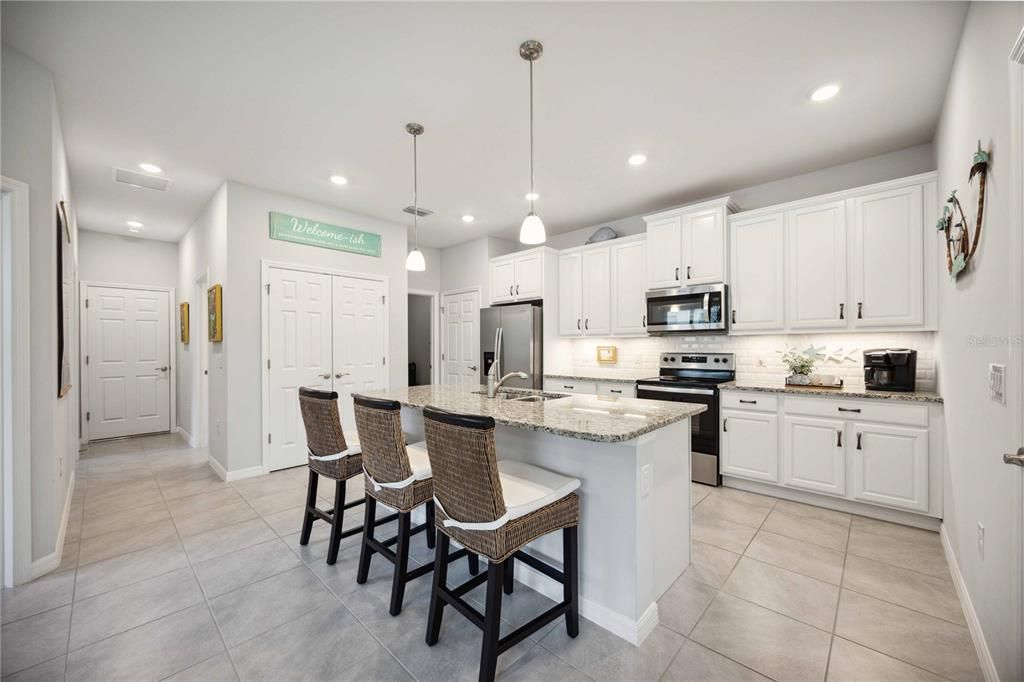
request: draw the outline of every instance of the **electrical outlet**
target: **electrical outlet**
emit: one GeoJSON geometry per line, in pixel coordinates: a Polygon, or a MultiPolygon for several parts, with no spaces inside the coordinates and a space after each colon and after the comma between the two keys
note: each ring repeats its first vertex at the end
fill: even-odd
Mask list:
{"type": "Polygon", "coordinates": [[[978,522],[977,527],[977,547],[979,556],[982,560],[984,558],[985,526],[980,522],[978,522]]]}
{"type": "Polygon", "coordinates": [[[650,464],[645,464],[641,470],[641,496],[645,497],[650,494],[652,486],[652,470],[650,464]]]}

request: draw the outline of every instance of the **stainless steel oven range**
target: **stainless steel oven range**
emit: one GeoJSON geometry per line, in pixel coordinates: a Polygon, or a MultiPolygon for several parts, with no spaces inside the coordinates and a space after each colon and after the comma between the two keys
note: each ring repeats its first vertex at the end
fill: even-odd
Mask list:
{"type": "Polygon", "coordinates": [[[735,380],[735,364],[734,355],[730,353],[672,353],[661,353],[659,377],[637,381],[637,398],[704,404],[708,407],[707,411],[691,418],[691,476],[693,481],[716,486],[720,484],[719,454],[720,450],[719,417],[720,407],[719,384],[735,380]]]}

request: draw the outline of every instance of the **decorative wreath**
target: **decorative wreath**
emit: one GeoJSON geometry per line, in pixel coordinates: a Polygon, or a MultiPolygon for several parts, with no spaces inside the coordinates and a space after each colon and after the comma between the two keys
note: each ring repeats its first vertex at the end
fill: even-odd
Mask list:
{"type": "Polygon", "coordinates": [[[979,178],[979,192],[977,216],[973,232],[973,243],[971,237],[970,224],[954,189],[943,207],[943,212],[936,226],[937,230],[944,233],[946,245],[947,270],[954,281],[964,270],[977,249],[980,239],[982,226],[987,172],[991,159],[991,153],[982,149],[979,139],[968,180],[969,184],[977,174],[979,178]]]}

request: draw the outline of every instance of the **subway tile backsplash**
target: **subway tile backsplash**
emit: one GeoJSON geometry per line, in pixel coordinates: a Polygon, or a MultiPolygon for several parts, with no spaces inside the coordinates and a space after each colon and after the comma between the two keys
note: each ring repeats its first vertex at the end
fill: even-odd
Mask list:
{"type": "Polygon", "coordinates": [[[741,381],[782,383],[788,372],[780,357],[786,348],[791,346],[802,351],[812,346],[827,356],[816,363],[815,372],[830,374],[843,378],[847,386],[863,387],[863,351],[870,348],[902,347],[918,350],[917,377],[917,391],[935,391],[936,385],[935,332],[908,333],[875,333],[739,336],[671,336],[632,338],[589,338],[572,340],[572,371],[577,374],[592,370],[604,371],[611,370],[649,370],[652,377],[657,374],[660,353],[674,351],[733,352],[736,356],[737,379],[741,381]],[[614,345],[618,350],[617,365],[598,365],[596,358],[596,347],[614,345]]]}

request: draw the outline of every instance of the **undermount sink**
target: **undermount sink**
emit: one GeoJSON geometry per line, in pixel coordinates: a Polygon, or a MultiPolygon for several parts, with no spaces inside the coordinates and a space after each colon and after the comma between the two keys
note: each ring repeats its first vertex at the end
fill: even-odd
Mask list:
{"type": "MultiPolygon", "coordinates": [[[[568,394],[536,391],[525,389],[500,389],[494,399],[521,402],[533,403],[569,397],[568,394]]],[[[486,391],[473,391],[478,395],[486,395],[486,391]]]]}

